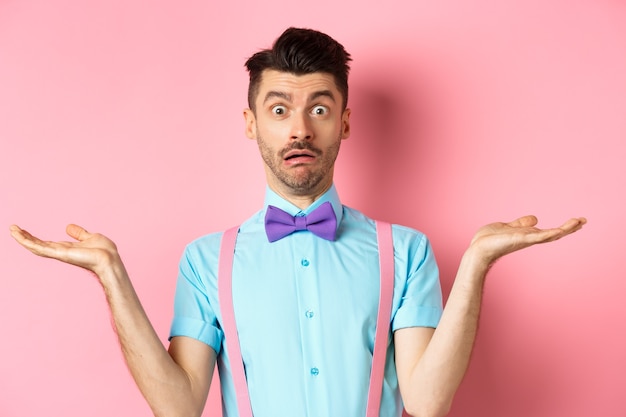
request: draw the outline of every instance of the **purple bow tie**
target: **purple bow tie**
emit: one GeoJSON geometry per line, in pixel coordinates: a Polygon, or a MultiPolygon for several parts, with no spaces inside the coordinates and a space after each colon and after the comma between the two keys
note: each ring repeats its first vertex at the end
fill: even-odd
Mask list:
{"type": "Polygon", "coordinates": [[[335,213],[330,202],[325,202],[306,216],[292,216],[288,213],[276,207],[269,205],[266,212],[265,221],[266,232],[269,242],[274,242],[296,231],[307,230],[324,239],[334,241],[336,232],[336,226],[337,222],[335,213]]]}

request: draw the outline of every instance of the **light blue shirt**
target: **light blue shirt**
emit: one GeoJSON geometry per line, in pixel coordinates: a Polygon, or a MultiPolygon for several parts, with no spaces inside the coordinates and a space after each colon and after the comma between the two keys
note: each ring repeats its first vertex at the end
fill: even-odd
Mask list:
{"type": "MultiPolygon", "coordinates": [[[[337,239],[329,242],[304,230],[269,244],[264,227],[265,207],[242,224],[238,235],[233,268],[233,302],[251,402],[255,417],[365,417],[379,295],[379,263],[375,223],[358,211],[342,205],[334,186],[303,212],[267,188],[264,206],[273,205],[293,215],[305,215],[326,201],[330,201],[338,219],[337,239]]],[[[221,232],[198,238],[188,245],[181,260],[170,336],[188,336],[206,343],[217,352],[225,417],[238,416],[228,353],[222,348],[223,334],[219,323],[222,319],[217,291],[217,270],[221,232]]],[[[442,314],[442,299],[436,262],[427,238],[421,232],[393,224],[395,275],[391,330],[409,327],[436,327],[442,314]]],[[[389,338],[380,417],[399,417],[402,411],[393,352],[393,340],[389,338]]]]}

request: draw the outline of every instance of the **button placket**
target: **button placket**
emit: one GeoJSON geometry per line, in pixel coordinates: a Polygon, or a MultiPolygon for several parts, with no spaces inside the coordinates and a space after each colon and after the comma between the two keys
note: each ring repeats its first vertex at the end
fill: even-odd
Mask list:
{"type": "Polygon", "coordinates": [[[320,360],[319,341],[322,336],[318,314],[319,298],[319,272],[316,267],[316,259],[317,249],[309,234],[293,234],[295,262],[295,278],[298,291],[298,311],[300,326],[300,335],[302,343],[302,357],[303,373],[308,381],[306,385],[307,396],[314,397],[319,383],[315,383],[321,376],[322,369],[320,360]]]}

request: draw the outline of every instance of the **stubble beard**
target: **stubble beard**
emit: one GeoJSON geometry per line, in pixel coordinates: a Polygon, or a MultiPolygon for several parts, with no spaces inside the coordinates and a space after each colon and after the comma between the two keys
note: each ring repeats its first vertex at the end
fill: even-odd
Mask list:
{"type": "Polygon", "coordinates": [[[316,191],[320,184],[331,175],[334,164],[340,148],[341,137],[331,146],[327,148],[323,151],[313,146],[306,140],[292,142],[290,145],[277,152],[273,150],[268,145],[263,139],[261,135],[257,131],[257,140],[261,156],[265,164],[276,178],[296,195],[308,195],[316,191]],[[307,150],[314,153],[318,159],[318,166],[307,169],[298,169],[297,165],[289,169],[285,169],[281,166],[284,160],[284,155],[291,150],[307,150]]]}

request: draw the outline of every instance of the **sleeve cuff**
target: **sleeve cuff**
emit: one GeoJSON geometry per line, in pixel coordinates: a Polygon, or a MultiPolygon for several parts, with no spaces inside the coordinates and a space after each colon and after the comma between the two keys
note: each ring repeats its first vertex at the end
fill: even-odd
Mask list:
{"type": "Polygon", "coordinates": [[[219,354],[221,349],[223,334],[222,330],[209,323],[197,319],[182,317],[174,317],[171,327],[169,339],[178,336],[186,336],[200,341],[208,345],[215,350],[215,352],[219,354]]]}
{"type": "Polygon", "coordinates": [[[407,306],[405,305],[397,311],[392,322],[392,330],[395,331],[402,328],[415,327],[428,327],[435,328],[437,327],[442,314],[442,309],[438,307],[422,306],[407,306]]]}

